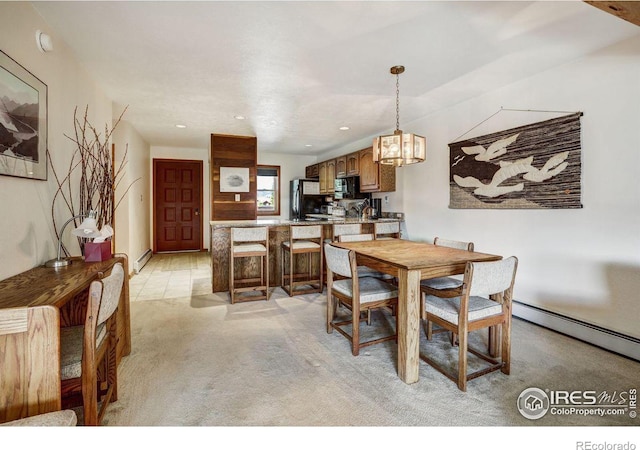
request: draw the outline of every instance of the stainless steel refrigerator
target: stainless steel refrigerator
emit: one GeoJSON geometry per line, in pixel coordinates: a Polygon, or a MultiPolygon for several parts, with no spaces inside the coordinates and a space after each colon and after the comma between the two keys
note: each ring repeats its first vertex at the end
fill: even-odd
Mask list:
{"type": "Polygon", "coordinates": [[[322,211],[322,206],[326,204],[324,194],[320,194],[319,189],[319,182],[315,180],[303,179],[295,179],[290,181],[290,220],[304,220],[308,214],[320,214],[322,211]]]}

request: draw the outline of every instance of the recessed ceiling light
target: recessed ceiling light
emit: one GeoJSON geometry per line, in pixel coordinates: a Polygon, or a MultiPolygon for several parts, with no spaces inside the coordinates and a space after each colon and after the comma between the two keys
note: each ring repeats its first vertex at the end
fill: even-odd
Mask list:
{"type": "Polygon", "coordinates": [[[312,147],[312,144],[305,144],[305,147],[312,147]]]}
{"type": "Polygon", "coordinates": [[[239,115],[235,115],[234,118],[238,120],[245,120],[245,116],[239,115]]]}
{"type": "Polygon", "coordinates": [[[175,125],[178,129],[179,128],[183,129],[187,127],[186,125],[182,124],[177,124],[175,125]]]}
{"type": "Polygon", "coordinates": [[[339,128],[341,130],[346,131],[344,130],[348,130],[351,129],[347,126],[343,126],[339,128]]]}

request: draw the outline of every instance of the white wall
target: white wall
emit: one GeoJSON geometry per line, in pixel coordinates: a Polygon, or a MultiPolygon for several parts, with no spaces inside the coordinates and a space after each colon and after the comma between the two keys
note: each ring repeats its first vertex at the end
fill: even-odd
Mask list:
{"type": "MultiPolygon", "coordinates": [[[[99,129],[111,124],[112,107],[110,101],[76,61],[70,51],[27,2],[0,2],[0,36],[1,50],[20,64],[48,86],[48,146],[56,170],[61,177],[65,173],[75,145],[64,135],[73,135],[73,112],[77,105],[83,114],[85,106],[89,105],[89,121],[99,129]],[[51,35],[55,51],[42,54],[35,45],[35,33],[39,29],[51,35]]],[[[47,181],[40,181],[0,176],[0,230],[0,279],[4,279],[37,266],[56,256],[57,246],[52,220],[52,200],[57,185],[50,167],[47,181]]],[[[71,226],[67,226],[63,240],[75,256],[80,254],[76,238],[70,234],[71,226]]],[[[72,216],[63,207],[56,207],[54,213],[60,225],[72,216]]]]}
{"type": "MultiPolygon", "coordinates": [[[[516,255],[520,260],[514,296],[519,301],[640,339],[640,175],[640,39],[635,38],[466,102],[413,123],[402,124],[403,129],[426,136],[428,141],[427,162],[397,169],[399,195],[392,197],[389,209],[406,211],[407,228],[411,239],[429,240],[438,235],[454,239],[474,241],[477,250],[504,255],[516,255]],[[449,210],[449,143],[502,108],[514,109],[582,111],[582,210],[449,210]]],[[[503,111],[464,137],[472,137],[558,116],[563,114],[518,113],[503,111]]],[[[354,149],[351,145],[344,153],[354,149]]]]}
{"type": "MultiPolygon", "coordinates": [[[[150,211],[149,206],[151,199],[149,188],[151,181],[150,170],[150,146],[126,120],[122,120],[117,126],[113,136],[113,140],[116,150],[116,168],[120,166],[126,154],[123,176],[116,193],[117,208],[115,214],[115,251],[128,254],[129,259],[129,272],[133,271],[133,262],[141,256],[146,250],[151,248],[150,211]]],[[[118,115],[123,111],[113,111],[118,115]]]]}

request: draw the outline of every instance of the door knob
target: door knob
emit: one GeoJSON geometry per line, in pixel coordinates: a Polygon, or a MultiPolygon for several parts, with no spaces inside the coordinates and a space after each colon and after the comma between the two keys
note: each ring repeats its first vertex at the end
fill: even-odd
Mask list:
{"type": "Polygon", "coordinates": [[[195,215],[198,216],[199,214],[199,209],[197,208],[195,208],[195,215]]]}

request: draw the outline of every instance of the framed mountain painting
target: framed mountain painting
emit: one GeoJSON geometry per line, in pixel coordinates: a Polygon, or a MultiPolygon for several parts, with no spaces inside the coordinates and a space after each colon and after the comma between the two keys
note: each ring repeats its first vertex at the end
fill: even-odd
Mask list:
{"type": "Polygon", "coordinates": [[[47,163],[46,159],[47,141],[47,86],[27,70],[0,50],[0,175],[5,175],[42,180],[47,180],[47,163]]]}

